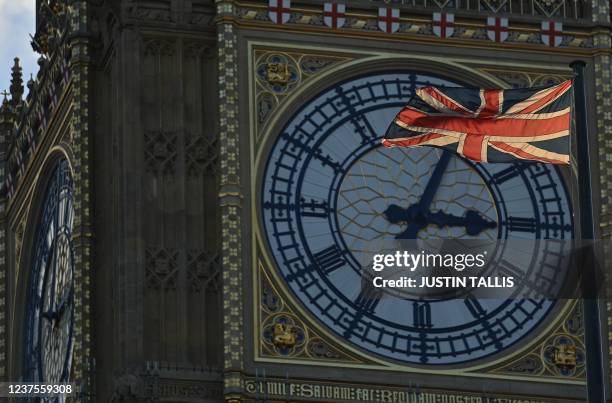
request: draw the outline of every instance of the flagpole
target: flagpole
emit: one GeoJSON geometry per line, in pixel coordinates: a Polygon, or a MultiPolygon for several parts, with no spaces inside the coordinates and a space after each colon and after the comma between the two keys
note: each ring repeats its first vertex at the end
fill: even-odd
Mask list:
{"type": "MultiPolygon", "coordinates": [[[[580,217],[581,240],[587,240],[588,253],[594,253],[591,241],[595,239],[594,217],[592,196],[589,147],[589,135],[586,106],[586,95],[584,75],[585,62],[578,60],[570,64],[574,72],[574,112],[576,133],[577,149],[578,186],[578,193],[580,217]]],[[[587,397],[589,403],[601,403],[605,401],[605,382],[602,358],[603,354],[600,326],[600,315],[597,296],[596,279],[596,273],[594,265],[588,265],[583,271],[581,276],[583,295],[587,382],[587,397]]]]}

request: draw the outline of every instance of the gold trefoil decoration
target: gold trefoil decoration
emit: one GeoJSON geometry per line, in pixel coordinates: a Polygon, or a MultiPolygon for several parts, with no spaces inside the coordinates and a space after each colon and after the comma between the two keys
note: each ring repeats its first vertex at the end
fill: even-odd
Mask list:
{"type": "Polygon", "coordinates": [[[286,85],[289,83],[291,76],[288,63],[276,62],[272,62],[267,64],[266,68],[267,76],[267,81],[272,85],[286,85]]]}
{"type": "Polygon", "coordinates": [[[569,344],[559,344],[555,346],[553,361],[556,366],[562,369],[570,370],[576,367],[576,346],[569,344]]]}
{"type": "Polygon", "coordinates": [[[273,338],[273,343],[276,347],[281,348],[293,348],[296,344],[296,338],[297,332],[293,325],[285,323],[277,323],[274,325],[273,338]]]}

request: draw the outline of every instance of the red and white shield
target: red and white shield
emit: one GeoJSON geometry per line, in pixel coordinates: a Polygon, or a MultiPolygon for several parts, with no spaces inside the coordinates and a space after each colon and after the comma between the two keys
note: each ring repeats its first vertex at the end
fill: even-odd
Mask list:
{"type": "Polygon", "coordinates": [[[324,24],[333,29],[340,28],[344,26],[345,22],[345,4],[340,4],[333,2],[325,2],[324,5],[324,24]]]}
{"type": "Polygon", "coordinates": [[[562,33],[563,31],[561,22],[549,21],[543,21],[541,24],[541,38],[543,43],[548,46],[553,47],[557,47],[561,45],[562,39],[562,33]]]}
{"type": "Polygon", "coordinates": [[[381,31],[388,33],[394,33],[399,30],[400,16],[400,10],[396,8],[390,8],[380,7],[378,10],[378,26],[381,31]]]}
{"type": "Polygon", "coordinates": [[[447,38],[452,36],[454,32],[454,14],[441,12],[434,12],[433,15],[433,31],[435,35],[441,38],[447,38]]]}
{"type": "Polygon", "coordinates": [[[508,37],[509,33],[508,30],[508,19],[500,17],[487,17],[487,35],[490,40],[500,43],[505,41],[508,37]]]}
{"type": "Polygon", "coordinates": [[[268,16],[272,22],[279,24],[284,24],[288,22],[290,17],[290,6],[291,8],[290,0],[269,0],[268,16]]]}

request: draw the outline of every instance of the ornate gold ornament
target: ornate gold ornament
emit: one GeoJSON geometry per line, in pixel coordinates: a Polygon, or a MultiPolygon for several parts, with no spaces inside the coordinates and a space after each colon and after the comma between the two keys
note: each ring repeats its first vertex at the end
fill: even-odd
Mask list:
{"type": "Polygon", "coordinates": [[[582,318],[582,306],[579,301],[575,301],[573,306],[565,318],[551,333],[548,337],[533,347],[529,353],[513,361],[503,363],[496,368],[492,368],[491,372],[512,375],[527,375],[531,377],[558,378],[581,380],[585,378],[585,349],[583,341],[584,335],[584,328],[582,318]]]}
{"type": "Polygon", "coordinates": [[[260,268],[262,275],[261,281],[260,308],[259,314],[261,319],[260,326],[260,356],[267,358],[295,358],[316,361],[329,361],[351,363],[360,362],[353,357],[330,343],[313,329],[300,320],[296,314],[272,286],[260,263],[260,268]]]}
{"type": "Polygon", "coordinates": [[[284,86],[288,84],[290,80],[291,75],[289,69],[289,64],[280,62],[274,62],[266,64],[267,80],[271,85],[280,85],[284,86]]]}
{"type": "Polygon", "coordinates": [[[293,348],[296,344],[296,336],[297,332],[293,325],[289,324],[281,323],[276,323],[274,327],[273,336],[273,344],[280,348],[293,348]]]}
{"type": "Polygon", "coordinates": [[[553,361],[556,366],[563,369],[572,369],[576,367],[576,346],[567,344],[557,344],[555,347],[553,361]]]}
{"type": "Polygon", "coordinates": [[[255,107],[254,114],[257,118],[253,135],[258,141],[260,131],[284,98],[288,96],[297,88],[316,75],[339,63],[349,61],[350,57],[318,53],[277,51],[268,49],[255,49],[253,71],[255,82],[255,107]]]}
{"type": "Polygon", "coordinates": [[[281,312],[269,316],[263,325],[263,342],[268,345],[268,350],[272,352],[274,356],[294,356],[303,352],[306,343],[308,338],[303,324],[296,316],[286,312],[281,312]]]}

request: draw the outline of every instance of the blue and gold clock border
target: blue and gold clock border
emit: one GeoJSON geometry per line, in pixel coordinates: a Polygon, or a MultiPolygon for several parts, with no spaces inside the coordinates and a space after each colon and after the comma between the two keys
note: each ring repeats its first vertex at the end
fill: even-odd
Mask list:
{"type": "MultiPolygon", "coordinates": [[[[251,184],[253,271],[253,290],[256,303],[253,307],[255,362],[347,367],[365,369],[383,369],[397,371],[508,379],[533,382],[553,382],[584,385],[584,349],[580,301],[568,299],[558,314],[538,336],[502,358],[457,369],[427,369],[396,364],[364,353],[328,332],[304,311],[284,286],[265,251],[264,240],[257,217],[257,173],[265,154],[264,144],[280,125],[284,116],[290,116],[297,99],[308,99],[316,89],[321,89],[343,76],[365,71],[383,61],[401,64],[402,60],[397,54],[351,51],[273,43],[257,41],[249,43],[249,89],[251,132],[251,184]]],[[[428,63],[468,71],[470,76],[480,76],[482,81],[505,87],[516,85],[529,86],[552,81],[560,81],[568,77],[568,70],[563,67],[539,66],[526,63],[490,66],[450,61],[440,58],[410,55],[410,59],[405,58],[406,68],[416,59],[428,63]]]]}

